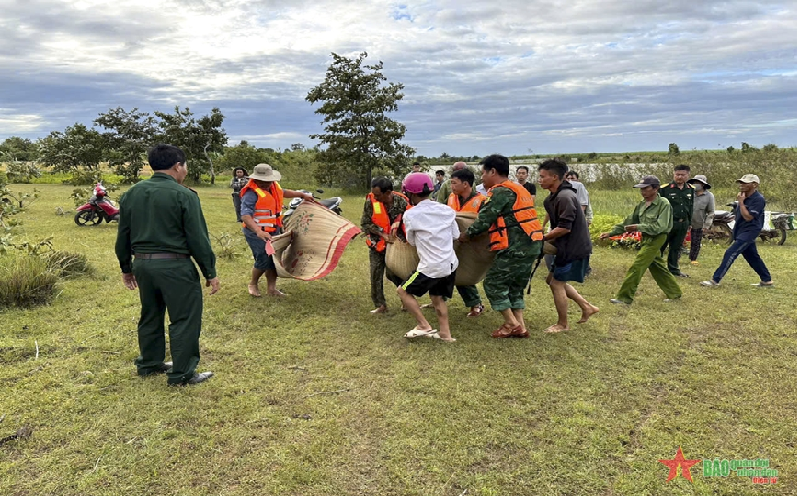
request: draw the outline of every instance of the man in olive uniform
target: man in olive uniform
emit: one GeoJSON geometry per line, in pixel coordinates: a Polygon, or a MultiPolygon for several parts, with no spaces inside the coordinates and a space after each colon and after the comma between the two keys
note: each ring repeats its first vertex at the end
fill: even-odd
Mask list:
{"type": "Polygon", "coordinates": [[[632,265],[627,272],[620,289],[615,298],[609,301],[616,304],[631,304],[639,284],[646,271],[650,270],[652,276],[667,298],[666,303],[680,298],[682,293],[674,276],[668,269],[662,257],[661,249],[673,224],[671,207],[668,201],[659,195],[660,183],[656,176],[649,175],[644,177],[641,182],[633,187],[639,188],[643,199],[635,208],[633,213],[609,232],[601,234],[600,238],[604,239],[626,232],[642,232],[641,247],[632,265]]]}
{"type": "Polygon", "coordinates": [[[372,301],[375,307],[371,314],[379,314],[387,312],[387,305],[384,293],[383,276],[387,277],[398,288],[404,281],[386,268],[385,255],[385,244],[392,241],[390,235],[390,226],[407,210],[408,202],[405,196],[394,192],[392,183],[387,177],[377,177],[372,182],[372,190],[365,202],[361,219],[361,230],[368,237],[370,269],[371,295],[372,301]],[[372,198],[387,212],[388,226],[379,226],[375,221],[374,208],[372,198]]]}
{"type": "Polygon", "coordinates": [[[123,195],[120,201],[120,218],[115,251],[120,264],[124,285],[131,290],[138,288],[142,308],[138,326],[138,340],[141,355],[135,360],[139,376],[166,373],[169,385],[199,384],[212,376],[211,372],[195,373],[200,358],[199,341],[203,304],[202,290],[197,270],[191,258],[197,263],[213,294],[219,290],[219,280],[216,274],[215,262],[205,221],[197,193],[182,185],[187,172],[186,158],[183,150],[171,145],[157,145],[149,151],[148,160],[154,172],[152,177],[135,185],[123,195]],[[165,353],[164,319],[167,309],[170,317],[169,333],[172,362],[164,363],[165,353]]]}
{"type": "Polygon", "coordinates": [[[539,240],[533,240],[518,222],[515,212],[515,206],[518,201],[516,190],[522,192],[523,200],[526,204],[533,205],[533,200],[527,190],[509,180],[509,162],[506,157],[496,154],[485,158],[482,164],[483,183],[490,191],[489,196],[482,205],[476,220],[460,238],[460,242],[465,242],[487,231],[491,231],[491,238],[500,231],[504,231],[508,240],[507,247],[496,252],[496,257],[485,278],[483,285],[487,297],[493,309],[501,313],[505,323],[491,335],[495,338],[525,338],[529,336],[523,319],[524,299],[524,290],[529,281],[533,265],[542,250],[542,230],[540,222],[536,218],[536,211],[533,207],[526,209],[524,215],[533,214],[533,219],[528,224],[534,224],[539,230],[539,240]],[[503,218],[504,228],[493,229],[499,218],[503,218]]]}
{"type": "Polygon", "coordinates": [[[669,253],[667,259],[668,270],[676,277],[688,277],[688,275],[680,272],[679,259],[686,236],[691,226],[694,201],[694,187],[688,183],[690,172],[690,167],[686,165],[677,165],[674,170],[674,181],[661,189],[660,195],[668,200],[672,208],[673,226],[661,250],[663,256],[669,245],[669,253]]]}
{"type": "MultiPolygon", "coordinates": [[[[451,184],[451,180],[449,179],[442,183],[437,195],[436,200],[440,203],[447,204],[449,197],[452,192],[451,184]]],[[[451,171],[452,174],[457,171],[467,169],[467,163],[459,161],[453,164],[451,171]]]]}

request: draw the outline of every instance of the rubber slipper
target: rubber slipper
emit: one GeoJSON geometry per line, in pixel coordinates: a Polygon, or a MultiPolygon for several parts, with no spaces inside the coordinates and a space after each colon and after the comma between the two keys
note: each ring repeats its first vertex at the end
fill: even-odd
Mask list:
{"type": "Polygon", "coordinates": [[[553,325],[544,330],[543,332],[547,333],[552,334],[558,333],[570,330],[571,329],[563,328],[557,324],[558,325],[553,325]]]}
{"type": "Polygon", "coordinates": [[[438,329],[426,330],[417,329],[413,329],[409,331],[403,336],[406,338],[429,337],[438,333],[438,329]]]}
{"type": "Polygon", "coordinates": [[[443,338],[438,334],[440,333],[437,333],[433,334],[428,334],[423,337],[430,338],[431,338],[440,340],[444,342],[456,342],[456,339],[452,337],[453,338],[443,338]]]}

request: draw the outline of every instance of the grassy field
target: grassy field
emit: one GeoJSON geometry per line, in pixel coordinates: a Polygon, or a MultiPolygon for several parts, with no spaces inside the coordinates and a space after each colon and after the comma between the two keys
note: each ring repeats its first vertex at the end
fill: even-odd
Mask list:
{"type": "MultiPolygon", "coordinates": [[[[587,324],[561,335],[545,335],[540,331],[556,321],[552,298],[539,273],[527,301],[531,340],[492,340],[488,334],[501,323],[498,314],[488,311],[480,319],[467,319],[460,299],[452,301],[452,329],[458,343],[409,342],[401,336],[414,325],[410,316],[395,311],[383,317],[371,317],[366,246],[359,238],[350,245],[338,269],[326,280],[310,283],[282,280],[288,299],[250,299],[245,288],[252,262],[235,221],[228,190],[220,187],[199,189],[211,233],[234,233],[240,258],[218,261],[222,292],[206,299],[200,370],[216,372],[210,382],[193,388],[167,388],[164,377],[141,379],[135,375],[137,294],[123,289],[113,251],[116,224],[79,229],[69,215],[55,215],[57,205],[71,209],[71,186],[37,185],[43,197],[23,215],[19,236],[36,239],[51,235],[56,248],[87,253],[98,274],[63,282],[57,299],[48,307],[0,312],[0,439],[27,424],[34,429],[31,437],[0,445],[0,494],[5,495],[538,495],[700,495],[797,494],[797,448],[795,288],[787,276],[794,273],[797,237],[784,246],[762,245],[761,250],[778,286],[765,290],[751,287],[756,275],[740,259],[719,289],[699,287],[720,261],[723,247],[707,246],[698,268],[689,268],[681,303],[669,305],[648,275],[633,306],[620,309],[608,303],[635,252],[597,247],[593,257],[594,275],[578,289],[602,311],[587,324]],[[768,459],[781,476],[777,484],[758,488],[749,477],[704,477],[701,462],[691,469],[694,484],[681,477],[666,483],[668,468],[657,460],[672,459],[680,445],[687,459],[768,459]]],[[[591,192],[598,213],[626,214],[636,200],[635,192],[591,192]]],[[[346,196],[343,214],[358,223],[363,199],[346,196]]],[[[400,303],[386,282],[392,309],[400,303]]],[[[13,190],[32,190],[34,186],[13,186],[13,190]]]]}

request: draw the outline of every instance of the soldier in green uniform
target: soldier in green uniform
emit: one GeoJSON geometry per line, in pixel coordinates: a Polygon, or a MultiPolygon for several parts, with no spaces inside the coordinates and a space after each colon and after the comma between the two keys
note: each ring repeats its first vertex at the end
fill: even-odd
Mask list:
{"type": "Polygon", "coordinates": [[[609,232],[600,234],[602,240],[626,232],[642,232],[641,247],[632,265],[627,272],[616,298],[609,300],[617,304],[631,304],[639,284],[646,270],[650,270],[652,276],[667,297],[666,302],[680,298],[682,294],[674,275],[669,271],[661,254],[661,249],[672,226],[672,209],[668,201],[659,195],[660,182],[656,176],[646,176],[634,188],[639,188],[643,199],[635,208],[633,213],[609,232]]]}
{"type": "Polygon", "coordinates": [[[120,264],[124,285],[131,290],[138,288],[141,304],[141,313],[138,325],[138,340],[141,355],[135,360],[139,376],[166,373],[169,385],[199,384],[212,376],[211,372],[195,373],[200,358],[199,341],[203,304],[202,291],[198,272],[191,258],[197,263],[213,295],[219,288],[219,280],[216,275],[215,256],[212,250],[205,221],[197,193],[182,185],[187,172],[185,153],[173,145],[157,145],[149,151],[148,161],[154,172],[152,177],[135,185],[123,195],[120,201],[120,218],[115,251],[120,264]],[[168,309],[170,320],[169,333],[172,362],[165,362],[165,314],[168,309]]]}
{"type": "Polygon", "coordinates": [[[529,336],[523,317],[524,301],[524,290],[529,281],[532,268],[542,249],[542,228],[533,205],[533,200],[526,189],[509,180],[509,162],[507,158],[496,154],[485,158],[482,165],[483,183],[491,192],[483,204],[476,220],[467,231],[460,236],[460,241],[465,242],[489,230],[492,244],[503,236],[505,240],[505,247],[496,251],[496,257],[486,276],[483,284],[486,295],[493,309],[501,313],[505,323],[491,335],[495,338],[505,338],[512,337],[525,338],[529,336]],[[517,221],[520,214],[524,219],[525,228],[517,221]],[[527,232],[526,227],[535,233],[536,240],[527,232]]]}
{"type": "Polygon", "coordinates": [[[690,176],[690,167],[686,165],[677,165],[674,170],[674,181],[661,189],[660,195],[668,200],[672,208],[673,225],[661,250],[663,256],[669,246],[667,261],[669,272],[678,277],[689,277],[680,271],[679,260],[685,239],[691,225],[694,201],[694,187],[687,182],[690,176]]]}
{"type": "MultiPolygon", "coordinates": [[[[387,177],[379,177],[372,180],[372,190],[365,202],[361,219],[361,229],[366,236],[369,249],[371,296],[375,308],[370,313],[375,314],[387,313],[387,305],[384,293],[383,277],[387,277],[397,287],[403,283],[402,279],[386,268],[386,243],[393,241],[390,234],[391,227],[408,208],[408,201],[404,195],[394,192],[392,183],[387,177]],[[374,213],[374,201],[378,203],[381,212],[374,213]]],[[[400,228],[396,234],[401,240],[406,240],[400,228]]]]}

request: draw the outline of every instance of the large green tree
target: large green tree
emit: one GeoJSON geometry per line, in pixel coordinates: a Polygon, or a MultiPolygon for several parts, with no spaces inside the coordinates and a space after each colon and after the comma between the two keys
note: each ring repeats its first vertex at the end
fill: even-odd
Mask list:
{"type": "Polygon", "coordinates": [[[231,170],[237,167],[244,167],[250,174],[256,165],[262,163],[268,163],[273,165],[274,159],[274,154],[270,153],[265,148],[258,148],[248,144],[246,141],[242,141],[239,145],[231,147],[224,147],[223,156],[219,158],[218,162],[219,170],[231,170]]]}
{"type": "Polygon", "coordinates": [[[107,130],[103,135],[106,143],[105,150],[105,159],[109,165],[116,167],[116,172],[124,177],[125,182],[133,183],[137,181],[140,172],[145,162],[146,150],[151,146],[157,130],[154,118],[147,113],[140,112],[135,108],[128,112],[119,107],[102,114],[93,122],[107,130]]]}
{"type": "Polygon", "coordinates": [[[98,169],[104,153],[105,142],[101,134],[93,128],[87,128],[84,124],[77,123],[66,128],[64,132],[54,131],[39,141],[40,162],[46,166],[52,167],[55,171],[72,171],[82,167],[89,169],[98,169]]]}
{"type": "Polygon", "coordinates": [[[14,136],[12,136],[0,143],[0,161],[23,162],[30,162],[38,159],[38,145],[29,139],[14,136]]]}
{"type": "Polygon", "coordinates": [[[309,136],[320,141],[323,149],[318,158],[325,165],[317,169],[318,179],[324,183],[348,186],[369,186],[373,174],[388,174],[397,176],[404,171],[415,149],[401,143],[406,131],[404,125],[385,115],[398,110],[398,103],[403,97],[403,85],[399,83],[386,84],[387,78],[382,74],[383,62],[371,65],[364,63],[368,53],[362,51],[357,58],[352,59],[332,53],[333,62],[327,69],[325,80],[308,93],[306,100],[312,104],[323,102],[314,112],[323,116],[324,133],[309,136]]]}
{"type": "Polygon", "coordinates": [[[222,126],[224,117],[219,108],[213,108],[210,114],[196,119],[189,108],[181,109],[177,105],[173,113],[155,112],[160,121],[158,122],[159,130],[157,137],[159,141],[180,147],[186,154],[189,165],[188,178],[195,183],[200,182],[202,173],[208,173],[211,178],[211,184],[215,184],[215,170],[213,166],[213,161],[217,154],[222,153],[224,146],[227,142],[227,135],[222,126]]]}

